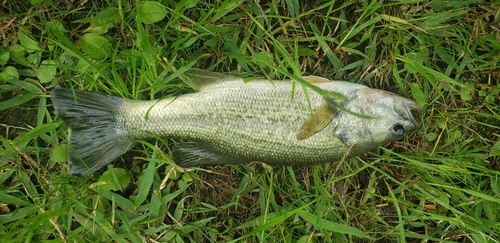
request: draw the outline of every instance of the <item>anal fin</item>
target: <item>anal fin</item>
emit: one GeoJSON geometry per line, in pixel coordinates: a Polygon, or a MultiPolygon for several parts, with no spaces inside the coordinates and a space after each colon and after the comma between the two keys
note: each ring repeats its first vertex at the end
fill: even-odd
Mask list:
{"type": "Polygon", "coordinates": [[[191,141],[178,142],[174,147],[172,151],[174,160],[176,164],[182,167],[191,167],[211,165],[215,165],[236,164],[250,162],[250,161],[243,159],[236,158],[232,156],[222,154],[216,151],[208,144],[203,142],[191,141]]]}

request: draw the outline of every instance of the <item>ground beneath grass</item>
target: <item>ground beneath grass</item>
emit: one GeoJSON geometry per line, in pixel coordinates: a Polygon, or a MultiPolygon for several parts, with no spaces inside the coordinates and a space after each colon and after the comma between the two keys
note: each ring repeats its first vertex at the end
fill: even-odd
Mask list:
{"type": "Polygon", "coordinates": [[[500,68],[500,2],[475,0],[395,1],[245,1],[231,0],[209,1],[98,1],[46,0],[15,1],[3,0],[0,7],[0,242],[354,242],[500,242],[500,68]],[[312,75],[358,83],[390,91],[417,101],[425,110],[418,117],[421,127],[411,135],[358,157],[330,164],[304,167],[269,166],[261,163],[184,169],[176,166],[170,155],[171,140],[144,141],[102,171],[83,177],[70,176],[67,162],[68,129],[55,115],[48,95],[55,86],[105,92],[118,96],[142,100],[193,92],[177,77],[190,66],[246,77],[282,79],[304,75],[312,75]]]}

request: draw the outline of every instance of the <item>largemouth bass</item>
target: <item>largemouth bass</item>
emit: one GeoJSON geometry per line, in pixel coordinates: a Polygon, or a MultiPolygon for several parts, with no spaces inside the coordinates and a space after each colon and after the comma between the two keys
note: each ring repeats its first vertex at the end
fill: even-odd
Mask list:
{"type": "Polygon", "coordinates": [[[100,93],[57,88],[50,92],[57,116],[72,130],[69,147],[69,161],[71,174],[85,174],[102,168],[127,151],[135,140],[150,139],[157,136],[179,140],[173,149],[174,162],[183,167],[244,163],[258,161],[274,165],[310,165],[337,161],[344,157],[358,155],[376,147],[401,138],[416,129],[418,125],[411,111],[420,112],[421,108],[413,101],[389,92],[343,81],[335,81],[313,76],[302,77],[304,80],[323,90],[339,93],[344,97],[330,96],[336,105],[326,101],[325,97],[291,80],[275,81],[256,79],[246,83],[239,77],[190,68],[182,76],[197,92],[182,95],[177,97],[146,101],[131,100],[100,93]]]}

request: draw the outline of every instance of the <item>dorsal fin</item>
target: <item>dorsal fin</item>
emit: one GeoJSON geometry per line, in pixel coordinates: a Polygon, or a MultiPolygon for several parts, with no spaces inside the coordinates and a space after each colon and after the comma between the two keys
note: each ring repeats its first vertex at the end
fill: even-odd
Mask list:
{"type": "Polygon", "coordinates": [[[231,75],[213,72],[205,70],[194,68],[190,68],[183,73],[180,77],[185,82],[196,91],[200,91],[205,87],[211,84],[218,83],[231,80],[242,80],[241,78],[231,75]]]}
{"type": "Polygon", "coordinates": [[[303,76],[302,78],[307,82],[312,84],[319,83],[331,82],[331,80],[329,80],[329,79],[317,76],[303,76]]]}

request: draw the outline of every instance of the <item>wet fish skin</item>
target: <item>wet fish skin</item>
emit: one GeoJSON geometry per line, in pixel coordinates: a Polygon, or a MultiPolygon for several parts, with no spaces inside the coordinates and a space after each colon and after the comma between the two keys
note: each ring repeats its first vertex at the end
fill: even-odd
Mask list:
{"type": "Polygon", "coordinates": [[[340,81],[330,81],[317,77],[304,77],[320,89],[341,93],[346,99],[334,99],[343,109],[329,106],[321,95],[306,88],[309,102],[301,86],[289,80],[273,81],[259,79],[246,83],[241,78],[197,69],[190,69],[184,74],[190,84],[198,91],[172,98],[148,101],[136,101],[93,92],[77,91],[60,88],[54,89],[51,94],[56,113],[72,130],[70,141],[69,160],[72,174],[84,174],[100,169],[128,150],[135,140],[152,138],[151,134],[183,141],[174,148],[174,159],[177,164],[184,167],[257,161],[278,165],[307,165],[338,161],[347,154],[353,156],[400,138],[416,129],[418,125],[411,112],[422,110],[415,102],[386,91],[369,88],[363,85],[340,81]],[[360,117],[347,111],[362,114],[373,119],[360,117]]]}

